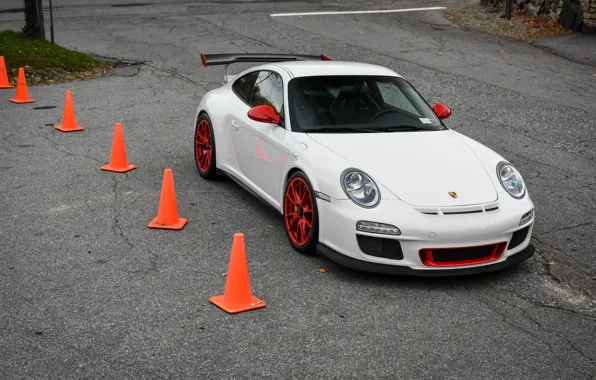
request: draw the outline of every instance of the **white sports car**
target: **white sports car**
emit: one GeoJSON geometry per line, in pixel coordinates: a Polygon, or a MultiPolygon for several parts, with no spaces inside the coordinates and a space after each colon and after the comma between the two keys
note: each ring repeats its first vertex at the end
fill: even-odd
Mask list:
{"type": "Polygon", "coordinates": [[[201,54],[203,66],[226,65],[224,85],[205,94],[197,108],[195,128],[195,157],[199,175],[212,180],[219,172],[227,175],[282,214],[289,243],[301,253],[319,253],[344,266],[366,271],[427,276],[468,274],[501,269],[529,258],[535,253],[530,241],[534,220],[534,207],[520,173],[505,159],[487,147],[447,127],[443,121],[451,115],[451,110],[440,103],[431,107],[404,77],[384,67],[364,63],[331,61],[326,55],[247,54],[201,54]],[[244,62],[262,63],[233,76],[228,75],[228,64],[244,62]]]}

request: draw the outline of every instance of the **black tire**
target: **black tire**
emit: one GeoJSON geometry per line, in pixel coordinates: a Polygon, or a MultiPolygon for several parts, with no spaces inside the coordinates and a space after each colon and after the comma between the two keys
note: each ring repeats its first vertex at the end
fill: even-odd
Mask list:
{"type": "MultiPolygon", "coordinates": [[[[318,243],[319,228],[318,227],[318,212],[316,198],[312,187],[309,180],[303,172],[297,171],[291,175],[287,182],[285,187],[283,200],[284,224],[288,240],[295,250],[303,254],[312,255],[316,254],[316,247],[318,243]],[[294,192],[298,183],[301,187],[304,183],[308,190],[312,212],[312,216],[310,229],[307,240],[302,236],[295,234],[302,234],[298,231],[289,231],[294,229],[287,225],[294,225],[289,221],[294,220],[289,214],[297,214],[298,223],[300,223],[300,219],[304,219],[308,222],[308,211],[304,211],[307,207],[298,208],[298,211],[289,209],[287,207],[297,207],[288,197],[292,197],[287,192],[294,192]]],[[[306,205],[306,199],[302,204],[306,205]]],[[[309,227],[307,222],[306,227],[309,227]]]]}
{"type": "Polygon", "coordinates": [[[199,117],[195,129],[194,145],[195,159],[195,163],[200,176],[206,179],[216,179],[216,147],[212,124],[210,118],[206,113],[202,113],[199,117]],[[199,126],[204,131],[206,121],[209,132],[209,142],[205,145],[200,144],[199,139],[200,138],[199,131],[199,126]],[[208,166],[205,162],[203,157],[199,161],[200,151],[199,145],[201,145],[203,150],[210,150],[210,156],[208,166]]]}

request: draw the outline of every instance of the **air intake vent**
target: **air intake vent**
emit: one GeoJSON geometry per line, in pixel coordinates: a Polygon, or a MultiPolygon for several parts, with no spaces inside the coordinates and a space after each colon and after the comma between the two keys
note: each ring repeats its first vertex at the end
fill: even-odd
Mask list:
{"type": "Polygon", "coordinates": [[[506,247],[506,242],[480,246],[451,248],[443,248],[421,249],[419,252],[420,259],[425,266],[441,267],[470,265],[474,265],[498,260],[504,252],[506,247]]]}
{"type": "Polygon", "coordinates": [[[529,229],[529,226],[514,232],[508,246],[508,250],[514,249],[525,241],[527,237],[529,229]]]}
{"type": "Polygon", "coordinates": [[[458,215],[479,213],[492,212],[498,210],[499,208],[498,202],[492,202],[487,204],[481,205],[462,206],[448,207],[416,207],[415,209],[423,214],[430,215],[458,215]]]}
{"type": "Polygon", "coordinates": [[[399,240],[393,239],[381,238],[368,236],[357,234],[356,237],[361,251],[368,255],[395,260],[402,260],[404,256],[402,250],[399,240]]]}
{"type": "Polygon", "coordinates": [[[463,211],[455,211],[453,212],[442,210],[444,215],[464,214],[481,213],[484,211],[481,209],[477,210],[463,211]]]}

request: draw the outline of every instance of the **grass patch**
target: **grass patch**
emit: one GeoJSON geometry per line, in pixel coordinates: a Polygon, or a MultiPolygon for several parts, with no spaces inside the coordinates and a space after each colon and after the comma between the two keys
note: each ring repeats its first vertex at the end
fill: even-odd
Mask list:
{"type": "Polygon", "coordinates": [[[513,12],[511,20],[502,17],[503,9],[498,9],[491,6],[486,6],[480,5],[478,0],[464,0],[451,6],[444,12],[447,18],[457,24],[467,28],[488,33],[490,34],[515,38],[522,41],[530,43],[537,39],[567,34],[572,32],[564,28],[555,20],[546,15],[536,16],[530,16],[522,12],[513,12]]]}
{"type": "Polygon", "coordinates": [[[110,69],[110,65],[83,53],[71,50],[50,42],[37,39],[10,30],[0,31],[0,56],[4,56],[10,81],[15,83],[19,68],[24,66],[28,84],[48,84],[88,79],[96,77],[110,69]]]}

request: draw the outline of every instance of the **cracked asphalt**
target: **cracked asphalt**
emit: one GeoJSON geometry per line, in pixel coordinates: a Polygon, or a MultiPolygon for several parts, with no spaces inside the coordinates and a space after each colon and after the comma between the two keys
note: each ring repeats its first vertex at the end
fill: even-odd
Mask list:
{"type": "MultiPolygon", "coordinates": [[[[72,0],[53,0],[57,43],[97,55],[143,63],[119,69],[97,80],[28,88],[36,103],[18,106],[3,100],[0,107],[0,379],[129,378],[269,378],[596,379],[596,227],[596,80],[594,68],[560,58],[532,45],[462,30],[445,19],[440,11],[370,15],[270,17],[269,13],[332,10],[387,9],[447,5],[455,1],[236,1],[94,0],[83,3],[72,0]],[[454,111],[447,125],[480,141],[510,159],[522,171],[537,209],[533,240],[538,253],[517,268],[493,274],[454,279],[419,279],[373,275],[346,270],[321,257],[303,257],[292,250],[284,234],[281,218],[231,181],[202,181],[193,162],[193,114],[202,95],[222,81],[222,69],[201,67],[200,52],[249,52],[325,53],[334,58],[383,64],[407,76],[430,102],[447,103],[454,111]],[[267,303],[267,308],[231,316],[209,303],[209,298],[223,291],[233,233],[245,233],[253,293],[267,303]],[[190,220],[182,231],[151,230],[146,225],[156,215],[164,168],[173,169],[180,215],[190,220]],[[114,123],[122,122],[129,161],[138,167],[125,175],[98,170],[109,160],[114,123]],[[61,120],[65,90],[72,90],[79,124],[87,128],[82,133],[62,134],[52,127],[61,120]]],[[[21,7],[21,0],[7,0],[0,7],[0,25],[17,30],[23,25],[18,15],[1,10],[21,7]]],[[[6,101],[13,90],[0,90],[6,101]]]]}

